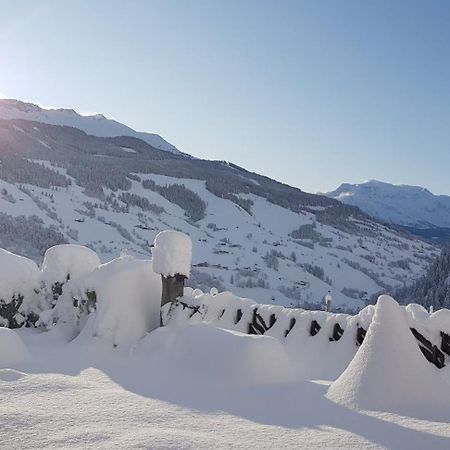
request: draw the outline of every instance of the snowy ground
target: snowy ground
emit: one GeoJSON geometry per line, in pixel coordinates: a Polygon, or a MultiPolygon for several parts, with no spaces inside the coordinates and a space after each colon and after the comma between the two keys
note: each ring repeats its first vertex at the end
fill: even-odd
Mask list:
{"type": "MultiPolygon", "coordinates": [[[[64,343],[57,333],[41,333],[29,330],[19,330],[30,354],[25,362],[12,364],[9,369],[0,369],[0,448],[300,448],[355,448],[450,449],[450,425],[442,419],[436,421],[378,412],[357,411],[340,406],[325,397],[330,382],[313,380],[239,384],[227,382],[227,373],[220,379],[207,378],[215,372],[207,363],[199,364],[194,351],[180,364],[171,364],[156,355],[154,348],[167,339],[167,332],[159,330],[148,335],[130,356],[97,343],[78,342],[64,343]],[[194,359],[196,371],[184,370],[192,368],[191,355],[194,359]]],[[[269,339],[264,337],[247,337],[251,339],[269,339]]],[[[207,349],[207,345],[199,348],[198,352],[207,349]]]]}

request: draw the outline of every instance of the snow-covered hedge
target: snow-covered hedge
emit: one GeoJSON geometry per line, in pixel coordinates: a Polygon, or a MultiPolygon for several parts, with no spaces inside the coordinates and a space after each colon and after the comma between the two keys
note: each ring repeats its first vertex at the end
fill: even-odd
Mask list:
{"type": "Polygon", "coordinates": [[[30,259],[12,253],[0,248],[0,326],[4,326],[14,328],[21,326],[25,323],[28,317],[35,316],[39,309],[39,299],[36,293],[39,291],[39,286],[40,272],[37,265],[30,259]]]}
{"type": "Polygon", "coordinates": [[[50,248],[45,252],[42,268],[42,280],[48,285],[57,282],[64,283],[70,279],[79,278],[87,275],[100,265],[100,260],[97,254],[89,248],[81,245],[65,244],[67,245],[57,245],[50,248]]]}
{"type": "Polygon", "coordinates": [[[114,346],[128,347],[160,324],[161,280],[160,276],[152,271],[152,260],[138,260],[130,256],[123,256],[101,265],[97,254],[89,248],[76,245],[59,245],[48,249],[45,255],[41,271],[33,261],[0,249],[0,326],[15,328],[25,325],[34,325],[49,330],[57,328],[65,333],[68,339],[72,339],[82,333],[81,339],[96,337],[114,346]]]}
{"type": "Polygon", "coordinates": [[[161,282],[160,276],[152,271],[152,260],[138,260],[130,256],[123,256],[101,265],[75,285],[71,285],[69,294],[72,298],[78,295],[78,307],[72,307],[75,314],[79,313],[79,306],[89,303],[88,293],[95,293],[95,302],[85,312],[88,316],[88,323],[82,329],[82,335],[80,339],[90,339],[94,336],[116,347],[129,348],[148,332],[160,326],[161,282]]]}

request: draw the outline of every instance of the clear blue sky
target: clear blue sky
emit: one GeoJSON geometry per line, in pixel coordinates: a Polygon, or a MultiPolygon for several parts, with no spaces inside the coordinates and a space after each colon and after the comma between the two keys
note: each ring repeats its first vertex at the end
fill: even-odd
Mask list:
{"type": "Polygon", "coordinates": [[[423,185],[438,193],[450,193],[450,1],[343,0],[279,1],[250,0],[76,1],[0,0],[0,93],[10,97],[61,107],[71,107],[82,112],[101,112],[139,130],[157,132],[186,152],[205,158],[227,160],[312,192],[334,189],[342,182],[359,182],[373,178],[391,182],[423,185]]]}

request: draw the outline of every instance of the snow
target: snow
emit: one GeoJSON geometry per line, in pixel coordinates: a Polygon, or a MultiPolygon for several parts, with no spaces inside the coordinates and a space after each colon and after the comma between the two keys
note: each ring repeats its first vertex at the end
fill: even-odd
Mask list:
{"type": "MultiPolygon", "coordinates": [[[[0,370],[26,361],[29,357],[28,351],[25,346],[20,336],[15,331],[8,328],[0,327],[0,370]]],[[[0,379],[1,379],[9,374],[6,372],[0,371],[0,379]]]]}
{"type": "MultiPolygon", "coordinates": [[[[0,371],[0,394],[2,401],[0,412],[0,446],[13,449],[38,448],[192,448],[199,449],[222,448],[356,449],[449,449],[450,427],[447,422],[421,419],[397,414],[361,411],[342,406],[326,398],[329,382],[313,380],[280,380],[275,366],[270,376],[262,380],[246,378],[247,383],[231,382],[206,360],[210,357],[233,376],[237,376],[241,369],[220,364],[220,351],[223,346],[227,362],[238,363],[248,344],[255,351],[260,344],[268,352],[264,337],[257,336],[245,344],[242,352],[238,342],[249,338],[235,333],[229,335],[205,325],[188,327],[171,327],[155,330],[140,341],[132,353],[125,355],[111,348],[84,345],[76,341],[68,344],[55,338],[54,333],[39,333],[34,330],[19,330],[31,356],[29,360],[12,365],[7,371],[0,371]],[[172,352],[176,355],[173,362],[166,356],[172,352]]],[[[278,364],[275,358],[270,362],[256,361],[246,374],[278,364]]]]}
{"type": "MultiPolygon", "coordinates": [[[[153,270],[151,261],[123,255],[84,274],[68,279],[56,306],[73,306],[73,298],[83,298],[87,291],[96,291],[96,306],[79,325],[77,336],[65,334],[63,321],[45,331],[23,328],[15,331],[0,327],[0,428],[0,446],[14,449],[55,447],[94,448],[371,448],[446,449],[450,446],[449,370],[436,368],[423,357],[409,329],[411,325],[427,331],[448,324],[448,311],[430,314],[418,305],[399,306],[391,297],[382,296],[375,307],[371,305],[354,316],[257,304],[252,300],[212,289],[206,294],[199,289],[185,288],[184,295],[176,306],[164,305],[162,316],[166,326],[160,327],[161,278],[153,270]],[[245,334],[255,308],[268,324],[271,313],[276,315],[277,321],[263,336],[245,334]],[[355,342],[356,326],[368,328],[367,336],[359,350],[355,342]],[[345,330],[340,340],[333,342],[329,340],[335,322],[345,330]],[[313,319],[322,327],[316,336],[310,336],[309,328],[313,319]],[[284,332],[293,317],[297,321],[286,338],[284,332]],[[242,311],[242,319],[236,323],[236,308],[242,311]]],[[[51,250],[48,261],[69,261],[69,255],[79,255],[70,245],[51,250]]]]}
{"type": "Polygon", "coordinates": [[[189,236],[181,232],[169,230],[166,230],[161,232],[156,236],[152,250],[154,269],[155,272],[165,276],[173,276],[179,274],[189,277],[192,257],[192,242],[189,236]]]}
{"type": "Polygon", "coordinates": [[[327,397],[337,403],[354,408],[394,412],[419,417],[427,414],[438,415],[450,421],[450,385],[445,382],[438,369],[426,361],[409,329],[404,311],[399,306],[392,297],[384,295],[378,299],[374,316],[362,346],[344,372],[330,387],[327,397]]]}
{"type": "Polygon", "coordinates": [[[270,383],[280,383],[292,381],[294,377],[290,359],[285,349],[278,339],[267,336],[253,336],[212,326],[205,323],[181,327],[173,326],[163,327],[150,334],[140,342],[136,351],[142,358],[148,358],[157,369],[152,376],[160,375],[169,382],[179,382],[180,375],[185,380],[195,380],[196,383],[218,385],[241,386],[251,386],[270,383]]]}
{"type": "Polygon", "coordinates": [[[27,375],[27,374],[11,369],[0,369],[0,381],[16,381],[23,377],[27,375]]]}
{"type": "Polygon", "coordinates": [[[100,266],[78,283],[79,292],[96,291],[96,312],[90,315],[87,323],[78,338],[79,341],[90,343],[93,339],[103,341],[115,347],[128,349],[148,332],[159,327],[161,298],[161,281],[159,276],[153,272],[151,260],[139,260],[126,255],[100,266]]]}
{"type": "Polygon", "coordinates": [[[83,277],[97,268],[100,264],[100,260],[97,254],[92,250],[84,246],[68,244],[58,245],[49,248],[45,253],[42,266],[43,278],[53,284],[55,281],[64,282],[69,278],[71,279],[83,277]]]}

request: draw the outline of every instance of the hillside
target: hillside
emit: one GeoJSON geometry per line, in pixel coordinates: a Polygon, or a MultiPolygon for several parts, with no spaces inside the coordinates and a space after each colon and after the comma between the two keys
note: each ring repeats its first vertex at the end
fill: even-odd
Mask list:
{"type": "Polygon", "coordinates": [[[98,253],[103,261],[111,259],[126,249],[133,255],[148,257],[150,244],[160,230],[171,228],[188,233],[194,242],[194,268],[190,281],[193,287],[231,289],[239,295],[248,296],[260,302],[288,305],[317,305],[329,290],[333,294],[333,308],[359,309],[373,293],[404,285],[420,276],[439,250],[421,241],[410,239],[375,221],[359,209],[324,196],[309,194],[223,161],[198,160],[182,154],[164,151],[134,137],[101,137],[90,135],[76,128],[18,119],[0,120],[0,246],[40,261],[46,248],[54,244],[66,242],[88,245],[98,253]]]}

